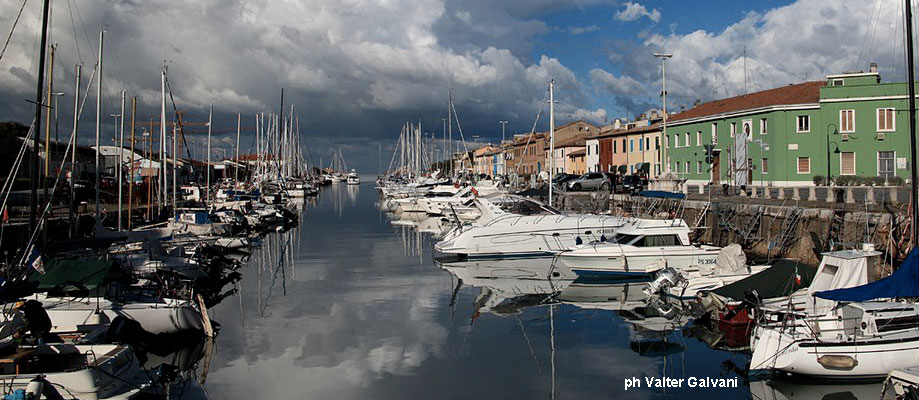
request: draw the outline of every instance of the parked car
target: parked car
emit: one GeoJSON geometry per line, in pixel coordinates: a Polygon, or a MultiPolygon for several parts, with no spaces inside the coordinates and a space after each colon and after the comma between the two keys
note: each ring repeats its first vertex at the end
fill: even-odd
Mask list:
{"type": "Polygon", "coordinates": [[[623,177],[621,191],[624,193],[629,193],[634,194],[647,189],[648,183],[647,178],[639,175],[634,174],[623,177]]]}
{"type": "Polygon", "coordinates": [[[560,173],[562,174],[555,175],[553,179],[553,183],[556,188],[566,188],[567,183],[575,179],[579,178],[579,175],[568,174],[566,173],[560,173]]]}
{"type": "Polygon", "coordinates": [[[593,172],[591,173],[587,173],[567,183],[567,189],[572,191],[589,190],[594,190],[598,189],[603,190],[609,190],[611,184],[607,176],[599,172],[593,172]]]}

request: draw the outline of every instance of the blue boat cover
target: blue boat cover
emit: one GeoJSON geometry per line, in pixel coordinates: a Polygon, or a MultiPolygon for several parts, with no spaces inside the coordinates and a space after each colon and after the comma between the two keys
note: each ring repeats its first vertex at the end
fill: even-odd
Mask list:
{"type": "Polygon", "coordinates": [[[645,197],[666,198],[683,199],[686,197],[685,194],[677,192],[673,192],[654,190],[645,190],[638,193],[641,196],[645,197]]]}
{"type": "Polygon", "coordinates": [[[865,301],[882,298],[915,297],[919,297],[919,249],[913,249],[898,269],[888,277],[863,285],[855,287],[816,292],[816,296],[825,299],[839,301],[848,301],[852,302],[865,301]]]}

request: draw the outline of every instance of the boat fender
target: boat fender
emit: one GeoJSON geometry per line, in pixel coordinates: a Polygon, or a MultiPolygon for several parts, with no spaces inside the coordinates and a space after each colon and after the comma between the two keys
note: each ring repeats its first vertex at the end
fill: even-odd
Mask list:
{"type": "Polygon", "coordinates": [[[858,365],[858,361],[853,357],[845,355],[824,355],[817,358],[818,363],[827,369],[840,370],[850,370],[858,365]]]}
{"type": "Polygon", "coordinates": [[[600,240],[601,244],[602,242],[606,242],[607,240],[607,236],[606,238],[605,234],[601,234],[600,240]]]}
{"type": "Polygon", "coordinates": [[[43,375],[39,375],[34,378],[30,380],[25,390],[26,398],[39,399],[42,395],[44,390],[45,382],[43,375]]]}
{"type": "Polygon", "coordinates": [[[575,244],[578,245],[582,245],[583,243],[583,239],[579,236],[577,236],[575,240],[575,244]]]}

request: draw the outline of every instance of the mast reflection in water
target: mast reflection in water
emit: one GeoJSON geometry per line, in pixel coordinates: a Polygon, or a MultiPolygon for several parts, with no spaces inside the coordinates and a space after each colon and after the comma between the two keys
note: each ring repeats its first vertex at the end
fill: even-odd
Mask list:
{"type": "Polygon", "coordinates": [[[642,282],[580,282],[557,273],[549,261],[522,260],[491,262],[436,263],[431,256],[434,238],[452,227],[448,218],[386,212],[372,184],[365,178],[360,186],[334,185],[324,187],[317,202],[304,204],[300,225],[290,231],[267,236],[243,269],[238,294],[212,309],[212,319],[222,322],[205,387],[212,398],[231,399],[268,398],[405,399],[454,398],[570,398],[651,397],[663,394],[676,397],[705,395],[710,398],[790,398],[804,391],[827,394],[848,391],[861,399],[864,393],[880,393],[878,384],[850,389],[808,386],[798,383],[748,382],[744,374],[750,356],[705,344],[719,341],[718,334],[688,319],[679,306],[648,302],[642,282]],[[679,388],[624,390],[624,380],[631,378],[738,378],[741,387],[720,389],[679,388]]]}

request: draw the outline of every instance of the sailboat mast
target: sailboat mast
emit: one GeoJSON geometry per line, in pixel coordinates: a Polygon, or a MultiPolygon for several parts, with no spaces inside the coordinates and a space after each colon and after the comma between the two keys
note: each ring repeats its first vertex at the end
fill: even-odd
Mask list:
{"type": "Polygon", "coordinates": [[[208,128],[207,147],[207,162],[206,169],[207,173],[205,194],[206,192],[206,204],[210,204],[209,197],[211,185],[211,143],[212,125],[213,103],[211,103],[209,110],[208,128]]]}
{"type": "Polygon", "coordinates": [[[118,187],[117,191],[118,199],[118,212],[117,221],[118,231],[122,231],[122,219],[123,209],[122,205],[123,195],[123,175],[122,171],[124,155],[124,127],[125,101],[126,91],[123,90],[121,94],[120,131],[118,159],[116,166],[116,183],[118,187]]]}
{"type": "Polygon", "coordinates": [[[550,129],[549,133],[550,137],[549,180],[549,205],[553,206],[553,188],[552,181],[555,167],[554,164],[555,159],[554,146],[555,125],[554,112],[554,79],[551,79],[549,85],[549,95],[550,111],[549,113],[550,129]]]}
{"type": "Polygon", "coordinates": [[[76,167],[77,139],[79,115],[79,96],[82,66],[77,64],[75,74],[75,83],[73,129],[71,143],[72,150],[71,155],[70,193],[70,226],[71,238],[76,235],[76,227],[75,218],[76,212],[75,191],[73,190],[76,179],[76,167]]]}
{"type": "Polygon", "coordinates": [[[42,112],[42,92],[44,84],[43,80],[44,78],[45,50],[47,43],[47,37],[49,14],[49,6],[50,0],[43,1],[43,8],[42,31],[40,43],[40,54],[38,70],[38,78],[36,96],[35,109],[32,150],[33,160],[31,178],[30,209],[29,218],[29,233],[37,227],[36,223],[37,207],[38,203],[37,198],[38,179],[40,166],[39,159],[39,143],[41,112],[42,112]]]}
{"type": "Polygon", "coordinates": [[[452,86],[448,92],[448,135],[447,148],[448,152],[445,156],[449,159],[449,169],[452,174],[453,170],[453,158],[452,139],[452,86]]]}
{"type": "Polygon", "coordinates": [[[97,82],[96,117],[95,144],[95,229],[101,227],[101,218],[100,195],[101,188],[100,183],[100,143],[101,121],[101,104],[103,73],[103,55],[104,31],[100,31],[98,60],[97,62],[99,74],[99,78],[97,82]]]}
{"type": "Polygon", "coordinates": [[[162,214],[162,205],[166,198],[166,151],[166,78],[167,68],[165,64],[161,74],[161,105],[160,128],[160,144],[159,148],[160,154],[160,159],[159,188],[159,193],[158,212],[162,214]]]}
{"type": "Polygon", "coordinates": [[[919,245],[919,227],[916,226],[919,221],[919,185],[919,160],[917,160],[916,116],[914,67],[912,29],[912,17],[911,0],[905,0],[906,13],[907,57],[908,85],[909,123],[911,162],[912,160],[911,173],[911,188],[912,214],[911,229],[913,250],[919,245]]]}
{"type": "Polygon", "coordinates": [[[239,156],[239,145],[240,141],[241,123],[241,113],[238,113],[237,135],[236,139],[235,150],[235,161],[236,165],[235,166],[234,181],[238,184],[239,161],[240,163],[239,156]]]}

